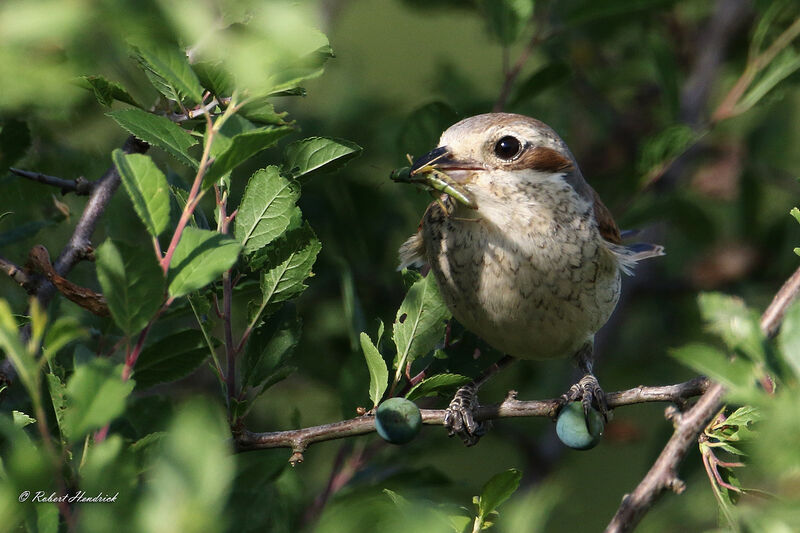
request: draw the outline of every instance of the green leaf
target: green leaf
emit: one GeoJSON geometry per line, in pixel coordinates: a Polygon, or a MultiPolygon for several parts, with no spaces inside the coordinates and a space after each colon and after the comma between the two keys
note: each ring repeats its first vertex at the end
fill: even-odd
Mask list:
{"type": "Polygon", "coordinates": [[[34,357],[21,342],[18,327],[7,301],[0,298],[0,348],[5,353],[5,357],[11,361],[22,383],[32,396],[39,393],[37,383],[38,364],[34,357]]]}
{"type": "Polygon", "coordinates": [[[241,246],[237,241],[219,233],[190,227],[186,227],[177,246],[171,262],[169,273],[169,294],[173,299],[200,289],[215,280],[224,272],[230,269],[237,261],[241,246]]]}
{"type": "Polygon", "coordinates": [[[125,154],[121,149],[116,149],[112,154],[112,158],[122,179],[123,184],[133,204],[135,210],[148,232],[154,237],[160,235],[166,228],[169,222],[170,209],[169,200],[169,190],[165,175],[156,166],[150,157],[142,154],[125,154]]]}
{"type": "Polygon", "coordinates": [[[35,419],[20,411],[12,410],[12,419],[15,426],[19,428],[23,428],[27,426],[36,422],[36,419],[35,419]]]}
{"type": "Polygon", "coordinates": [[[717,349],[707,345],[692,343],[670,351],[670,355],[686,366],[714,380],[722,383],[731,389],[748,390],[754,382],[755,376],[753,365],[748,361],[741,358],[730,358],[717,349]]]}
{"type": "Polygon", "coordinates": [[[799,209],[796,207],[795,207],[790,210],[790,215],[794,217],[799,223],[800,221],[800,209],[799,209]]]}
{"type": "Polygon", "coordinates": [[[159,452],[153,460],[136,509],[131,516],[137,523],[132,529],[136,531],[161,532],[183,532],[190,533],[223,531],[225,527],[225,506],[228,501],[231,484],[234,475],[236,458],[232,451],[230,430],[220,409],[213,402],[197,400],[180,406],[161,441],[159,452]]]}
{"type": "Polygon", "coordinates": [[[748,110],[759,102],[763,97],[783,80],[791,75],[800,68],[800,53],[789,47],[784,50],[773,59],[765,69],[758,80],[750,86],[748,90],[736,105],[735,112],[742,113],[748,110]]]}
{"type": "Polygon", "coordinates": [[[258,260],[263,266],[260,284],[262,292],[262,308],[296,297],[308,287],[304,283],[305,279],[312,275],[312,267],[321,248],[321,243],[307,223],[301,227],[288,232],[281,238],[264,251],[263,259],[258,260]]]}
{"type": "Polygon", "coordinates": [[[29,128],[27,122],[22,120],[8,118],[0,121],[0,169],[5,173],[6,169],[14,164],[25,155],[31,144],[31,137],[29,128]]]}
{"type": "Polygon", "coordinates": [[[142,330],[156,313],[164,301],[165,281],[163,273],[155,258],[152,250],[138,246],[130,246],[123,243],[115,243],[108,239],[97,250],[96,255],[97,275],[114,321],[126,335],[131,336],[142,330]]]}
{"type": "Polygon", "coordinates": [[[471,380],[469,377],[458,374],[436,374],[418,383],[410,389],[405,398],[413,401],[423,397],[431,396],[450,392],[461,386],[468,384],[471,380]]]}
{"type": "Polygon", "coordinates": [[[482,489],[479,501],[479,516],[482,521],[498,508],[503,503],[517,490],[522,476],[522,472],[516,469],[510,469],[494,476],[486,483],[482,489]]]}
{"type": "Polygon", "coordinates": [[[637,167],[638,172],[646,176],[648,172],[668,162],[683,153],[686,148],[697,139],[699,134],[686,124],[677,124],[668,127],[646,140],[643,144],[637,167]]]}
{"type": "Polygon", "coordinates": [[[131,46],[132,55],[144,71],[155,88],[168,99],[177,102],[187,100],[192,104],[196,105],[201,104],[203,89],[197,77],[189,64],[186,54],[175,47],[166,46],[155,48],[143,43],[131,46]]]}
{"type": "Polygon", "coordinates": [[[534,0],[482,0],[480,5],[484,13],[490,34],[504,46],[508,46],[514,43],[521,35],[534,10],[534,0]]]}
{"type": "Polygon", "coordinates": [[[57,424],[61,433],[62,439],[67,441],[71,439],[68,428],[65,423],[65,415],[67,408],[66,387],[59,377],[51,373],[45,375],[57,424]]]}
{"type": "Polygon", "coordinates": [[[340,139],[321,137],[311,137],[288,144],[285,153],[283,172],[295,179],[326,167],[327,172],[339,168],[361,153],[362,148],[354,143],[340,139]]]}
{"type": "Polygon", "coordinates": [[[450,313],[441,298],[434,276],[430,275],[415,282],[409,290],[397,313],[393,328],[393,336],[397,349],[397,376],[401,375],[407,363],[413,362],[416,358],[424,355],[434,348],[444,335],[445,323],[450,317],[450,313]]]}
{"type": "Polygon", "coordinates": [[[76,79],[77,84],[82,87],[93,92],[94,96],[100,104],[110,108],[114,100],[122,102],[138,107],[142,107],[121,84],[110,80],[102,76],[81,76],[76,79]]]}
{"type": "Polygon", "coordinates": [[[79,366],[68,381],[66,391],[68,402],[68,407],[65,413],[64,423],[68,429],[67,433],[73,440],[78,440],[91,430],[97,429],[109,423],[124,412],[126,401],[135,384],[131,381],[122,381],[121,377],[122,365],[115,366],[107,359],[97,358],[89,364],[79,366]]]}
{"type": "Polygon", "coordinates": [[[140,109],[124,109],[110,112],[106,114],[132,135],[154,146],[161,148],[174,157],[180,162],[192,168],[197,168],[199,162],[188,154],[188,149],[198,143],[195,138],[176,124],[165,117],[146,112],[140,109]]]}
{"type": "Polygon", "coordinates": [[[243,375],[242,383],[244,387],[250,386],[255,387],[261,386],[278,370],[283,367],[291,356],[299,340],[302,326],[301,322],[294,313],[284,312],[270,320],[269,323],[255,330],[248,341],[242,366],[243,375]]]}
{"type": "Polygon", "coordinates": [[[785,315],[778,337],[778,343],[783,359],[787,363],[794,373],[797,379],[800,380],[800,300],[797,300],[790,306],[785,315]]]}
{"type": "Polygon", "coordinates": [[[88,338],[89,333],[74,316],[61,316],[47,328],[43,343],[43,349],[48,358],[52,357],[62,348],[75,340],[88,338]]]}
{"type": "Polygon", "coordinates": [[[740,350],[752,360],[758,362],[762,362],[766,360],[765,340],[760,328],[758,313],[747,308],[744,302],[739,298],[729,296],[719,293],[701,293],[698,298],[698,303],[702,317],[708,325],[709,329],[720,336],[731,350],[740,350]]]}
{"type": "Polygon", "coordinates": [[[409,115],[400,128],[399,141],[399,147],[403,152],[416,157],[422,156],[438,145],[438,142],[442,132],[459,120],[459,116],[448,104],[441,102],[433,102],[419,108],[409,115]]]}
{"type": "Polygon", "coordinates": [[[511,105],[515,105],[525,101],[529,101],[546,89],[559,85],[571,77],[572,71],[569,65],[563,62],[553,62],[538,70],[532,74],[526,79],[519,84],[511,101],[511,105]]]}
{"type": "Polygon", "coordinates": [[[137,390],[144,390],[156,384],[175,381],[189,375],[195,370],[210,356],[205,339],[200,331],[192,329],[187,329],[165,337],[144,349],[141,353],[134,368],[134,376],[137,390]]]}
{"type": "Polygon", "coordinates": [[[367,334],[363,332],[360,335],[361,348],[364,354],[370,375],[369,394],[374,406],[378,405],[388,385],[388,370],[384,359],[367,334]]]}
{"type": "Polygon", "coordinates": [[[235,88],[234,80],[232,76],[224,67],[222,62],[201,61],[190,65],[197,76],[202,86],[208,89],[215,95],[219,97],[230,96],[235,88]]]}
{"type": "Polygon", "coordinates": [[[231,138],[229,147],[216,158],[204,177],[203,184],[204,188],[210,187],[221,177],[257,153],[274,145],[279,139],[293,131],[291,126],[268,126],[243,132],[231,138]]]}
{"type": "Polygon", "coordinates": [[[300,188],[296,181],[287,179],[281,176],[277,167],[271,166],[256,172],[249,180],[235,220],[234,235],[242,245],[246,254],[264,247],[282,234],[288,226],[297,201],[300,196],[300,188]]]}
{"type": "Polygon", "coordinates": [[[285,119],[287,112],[279,113],[275,111],[274,105],[265,99],[257,99],[244,105],[239,109],[238,114],[255,123],[273,125],[283,125],[287,124],[285,119]]]}

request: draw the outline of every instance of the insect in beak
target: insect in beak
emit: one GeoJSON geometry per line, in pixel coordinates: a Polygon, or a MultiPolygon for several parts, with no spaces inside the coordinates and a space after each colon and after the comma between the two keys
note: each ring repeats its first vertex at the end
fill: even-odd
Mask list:
{"type": "Polygon", "coordinates": [[[439,147],[412,162],[411,155],[407,156],[412,167],[406,167],[393,171],[390,177],[397,182],[418,184],[432,191],[438,191],[448,195],[461,204],[471,209],[477,209],[477,204],[474,198],[462,185],[452,178],[443,170],[437,167],[443,163],[450,163],[449,153],[446,147],[439,147]]]}

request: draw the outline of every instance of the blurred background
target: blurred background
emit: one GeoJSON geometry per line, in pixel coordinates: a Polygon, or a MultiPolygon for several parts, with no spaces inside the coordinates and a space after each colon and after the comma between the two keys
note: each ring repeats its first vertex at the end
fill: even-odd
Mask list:
{"type": "MultiPolygon", "coordinates": [[[[537,1],[530,21],[505,26],[492,20],[484,2],[449,0],[322,0],[298,2],[306,21],[326,33],[335,54],[321,77],[305,83],[306,97],[275,99],[276,110],[289,112],[299,131],[284,142],[315,135],[341,137],[363,146],[363,155],[334,174],[320,175],[304,187],[300,207],[324,244],[308,289],[297,304],[305,332],[295,355],[298,372],[266,393],[248,421],[249,430],[265,431],[321,424],[355,416],[357,406],[369,407],[367,370],[358,342],[359,331],[375,336],[379,319],[390,324],[406,291],[397,268],[397,247],[414,232],[430,196],[389,180],[390,171],[436,146],[439,134],[458,119],[493,110],[504,93],[503,110],[533,116],[552,126],[570,146],[583,172],[625,229],[643,229],[643,239],[664,244],[668,255],[640,266],[635,277],[624,279],[624,298],[598,340],[597,376],[606,391],[680,382],[695,375],[668,356],[671,348],[707,338],[696,307],[697,292],[712,290],[739,295],[760,312],[796,266],[800,227],[788,214],[800,197],[800,75],[789,59],[778,81],[741,114],[713,117],[747,66],[754,38],[765,48],[799,16],[796,3],[739,0],[537,1]]],[[[672,432],[661,405],[638,405],[617,410],[601,444],[590,452],[568,450],[557,440],[551,420],[500,420],[478,446],[468,449],[441,430],[426,426],[421,437],[405,447],[376,444],[376,435],[313,445],[298,468],[286,468],[287,450],[251,452],[237,456],[239,479],[250,491],[233,492],[227,513],[236,531],[293,531],[312,526],[324,531],[414,530],[380,492],[386,487],[406,496],[466,507],[491,475],[512,466],[523,471],[523,487],[502,510],[498,527],[505,531],[598,531],[606,525],[624,495],[639,482],[672,432]],[[354,472],[345,485],[323,498],[333,471],[343,465],[354,472]],[[251,518],[244,524],[234,518],[245,511],[251,518]]],[[[54,253],[64,244],[85,201],[6,174],[9,165],[63,177],[97,179],[110,164],[110,154],[126,137],[88,93],[63,81],[77,75],[101,74],[137,89],[145,84],[127,56],[126,37],[141,32],[168,33],[160,2],[63,1],[7,2],[0,6],[0,136],[32,142],[26,151],[0,153],[0,213],[13,213],[0,220],[0,254],[22,265],[32,243],[43,243],[54,253]]],[[[668,494],[640,525],[641,532],[699,531],[716,527],[716,504],[695,449],[680,469],[689,489],[681,496],[668,494]]],[[[513,388],[522,400],[557,397],[572,383],[576,372],[567,361],[518,363],[480,391],[483,403],[498,402],[513,388]]],[[[172,398],[217,393],[211,371],[203,368],[168,391],[172,398]]],[[[135,216],[119,194],[94,242],[109,234],[124,235],[135,216]]],[[[238,198],[251,171],[280,159],[281,147],[263,153],[233,176],[233,196],[238,198]]],[[[22,310],[27,295],[3,276],[0,294],[22,310]]],[[[83,262],[69,278],[97,288],[93,265],[83,262]]],[[[186,179],[185,170],[163,155],[153,157],[176,173],[171,179],[186,179]]],[[[144,399],[168,411],[171,402],[144,399]]],[[[80,314],[66,302],[63,312],[80,314]]]]}

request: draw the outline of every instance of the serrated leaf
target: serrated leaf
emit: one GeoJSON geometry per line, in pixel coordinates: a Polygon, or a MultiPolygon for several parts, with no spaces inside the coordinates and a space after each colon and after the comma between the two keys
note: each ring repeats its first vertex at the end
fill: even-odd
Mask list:
{"type": "Polygon", "coordinates": [[[134,368],[134,377],[137,390],[144,390],[154,385],[178,380],[187,376],[197,369],[209,356],[208,346],[201,332],[197,330],[187,329],[173,334],[163,338],[142,350],[134,368]]]}
{"type": "Polygon", "coordinates": [[[307,175],[324,167],[327,172],[339,168],[361,153],[362,148],[356,144],[346,140],[322,137],[311,137],[291,143],[287,146],[284,159],[284,172],[294,178],[307,175]]]}
{"type": "Polygon", "coordinates": [[[234,235],[241,244],[246,254],[262,248],[280,236],[287,228],[296,203],[300,196],[300,188],[296,181],[282,177],[277,167],[270,166],[256,172],[248,182],[235,220],[234,235]]]}
{"type": "Polygon", "coordinates": [[[180,162],[192,168],[197,168],[199,162],[188,154],[188,149],[198,142],[193,136],[165,117],[146,112],[140,109],[124,109],[110,112],[105,114],[114,120],[124,129],[136,137],[154,146],[161,148],[174,157],[180,162]]]}
{"type": "Polygon", "coordinates": [[[114,321],[126,335],[131,336],[142,330],[156,313],[164,301],[165,279],[152,251],[146,248],[130,246],[123,243],[115,243],[108,239],[96,251],[97,275],[110,311],[114,321]]]}
{"type": "Polygon", "coordinates": [[[233,239],[215,232],[190,227],[186,227],[177,246],[171,262],[168,278],[169,282],[169,295],[174,298],[179,297],[200,289],[215,280],[236,263],[241,247],[239,243],[233,239]]]}
{"type": "Polygon", "coordinates": [[[265,251],[260,285],[262,292],[262,308],[296,297],[305,290],[306,286],[303,281],[311,275],[313,265],[321,248],[321,244],[314,233],[310,226],[306,223],[303,227],[288,232],[265,251]]]}
{"type": "Polygon", "coordinates": [[[142,107],[121,84],[110,80],[102,76],[81,76],[76,79],[79,86],[92,91],[95,97],[100,104],[110,108],[114,100],[122,102],[138,107],[142,107]]]}
{"type": "Polygon", "coordinates": [[[131,46],[132,54],[144,71],[156,89],[169,99],[176,102],[187,100],[192,104],[197,105],[201,103],[203,89],[197,77],[191,67],[185,54],[177,48],[168,46],[156,48],[143,44],[131,46]]]}
{"type": "Polygon", "coordinates": [[[279,113],[275,111],[274,105],[265,99],[257,99],[242,106],[238,112],[242,116],[251,121],[259,124],[280,125],[288,124],[285,119],[287,112],[283,112],[279,113]]]}
{"type": "Polygon", "coordinates": [[[221,177],[257,153],[274,145],[279,139],[293,131],[291,126],[269,126],[243,132],[231,138],[229,147],[216,158],[204,177],[203,182],[204,189],[210,187],[221,177]]]}
{"type": "Polygon", "coordinates": [[[367,334],[363,332],[360,335],[360,342],[363,353],[365,357],[370,376],[369,394],[374,406],[378,405],[388,385],[388,370],[384,359],[367,334]]]}
{"type": "Polygon", "coordinates": [[[123,184],[133,204],[135,210],[148,232],[154,237],[160,235],[166,228],[169,222],[170,209],[169,202],[169,188],[165,176],[158,168],[149,156],[141,154],[125,154],[121,149],[116,149],[112,154],[112,158],[122,179],[123,184]]]}
{"type": "Polygon", "coordinates": [[[66,440],[70,440],[69,428],[65,425],[64,421],[65,413],[67,408],[66,387],[59,377],[51,373],[45,374],[52,404],[56,419],[57,424],[61,433],[62,439],[66,440]]]}
{"type": "Polygon", "coordinates": [[[131,381],[121,381],[122,364],[114,366],[108,359],[97,358],[90,363],[78,367],[68,381],[66,389],[68,404],[63,421],[68,428],[67,434],[76,441],[90,431],[101,427],[109,423],[124,412],[126,401],[135,384],[131,381]]]}
{"type": "Polygon", "coordinates": [[[517,490],[522,476],[522,472],[516,469],[510,469],[494,476],[486,483],[482,489],[479,502],[479,515],[482,522],[512,495],[517,490]]]}
{"type": "Polygon", "coordinates": [[[12,420],[15,426],[19,428],[23,428],[27,426],[36,422],[36,420],[28,415],[20,411],[12,410],[12,420]]]}
{"type": "Polygon", "coordinates": [[[424,355],[434,348],[444,335],[445,323],[450,317],[450,313],[441,298],[434,276],[430,275],[415,282],[409,290],[397,313],[393,328],[393,336],[397,349],[396,369],[398,373],[403,371],[407,363],[413,362],[416,358],[424,355]]]}
{"type": "Polygon", "coordinates": [[[201,61],[190,65],[197,76],[202,86],[209,90],[215,95],[219,97],[230,96],[235,88],[233,77],[224,67],[222,62],[201,61]]]}
{"type": "Polygon", "coordinates": [[[418,383],[410,389],[406,395],[406,399],[413,401],[424,397],[437,395],[443,393],[448,393],[470,382],[472,378],[458,374],[436,374],[418,383]]]}
{"type": "Polygon", "coordinates": [[[301,323],[292,311],[286,311],[273,318],[266,324],[256,329],[249,339],[242,364],[242,386],[260,387],[272,375],[288,361],[300,339],[301,323]]]}
{"type": "Polygon", "coordinates": [[[704,344],[692,343],[677,349],[671,350],[669,354],[686,366],[700,373],[733,389],[748,389],[754,381],[755,375],[753,365],[748,361],[741,358],[730,358],[717,349],[704,344]]]}
{"type": "Polygon", "coordinates": [[[702,317],[707,323],[710,330],[719,335],[731,350],[742,350],[752,361],[763,362],[766,357],[764,336],[760,328],[758,315],[755,311],[748,309],[742,299],[718,293],[701,293],[698,298],[698,303],[702,317]]]}
{"type": "Polygon", "coordinates": [[[791,305],[785,314],[778,337],[778,344],[783,359],[789,366],[794,373],[797,379],[800,380],[800,299],[791,305]]]}

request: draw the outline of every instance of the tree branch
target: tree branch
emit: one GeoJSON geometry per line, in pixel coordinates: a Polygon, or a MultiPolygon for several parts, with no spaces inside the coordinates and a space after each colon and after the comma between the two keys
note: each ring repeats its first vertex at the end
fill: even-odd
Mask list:
{"type": "Polygon", "coordinates": [[[34,278],[29,275],[26,271],[14,263],[0,256],[0,270],[8,275],[15,282],[27,291],[33,291],[35,284],[34,278]]]}
{"type": "MultiPolygon", "coordinates": [[[[293,464],[303,461],[303,452],[313,443],[372,433],[375,429],[374,416],[362,416],[353,419],[296,430],[262,433],[256,433],[246,430],[241,430],[234,435],[236,447],[240,451],[270,448],[291,448],[293,453],[289,461],[293,464]]],[[[665,401],[682,404],[690,398],[703,394],[710,382],[704,378],[696,378],[689,381],[674,385],[650,387],[640,386],[633,389],[607,394],[607,400],[609,408],[640,403],[665,401]]],[[[559,399],[532,401],[521,401],[516,399],[516,392],[512,391],[501,404],[478,406],[475,416],[476,421],[504,418],[521,417],[554,417],[562,403],[559,399]]],[[[443,425],[446,411],[442,409],[421,409],[423,425],[443,425]]]]}
{"type": "Polygon", "coordinates": [[[59,188],[63,195],[73,191],[77,195],[90,195],[94,188],[96,182],[91,182],[82,177],[77,178],[74,180],[68,180],[35,172],[23,170],[15,168],[9,168],[9,171],[21,177],[41,183],[59,188]]]}
{"type": "MultiPolygon", "coordinates": [[[[684,483],[677,477],[677,468],[702,431],[722,406],[725,389],[721,384],[713,383],[693,407],[685,413],[672,413],[671,417],[675,425],[674,433],[649,471],[633,492],[625,496],[619,508],[606,529],[606,533],[622,533],[632,531],[664,490],[669,489],[679,493],[684,490],[684,483]]],[[[761,328],[766,337],[772,337],[777,333],[786,310],[800,292],[800,268],[798,268],[779,290],[770,305],[761,317],[761,328]]]]}

